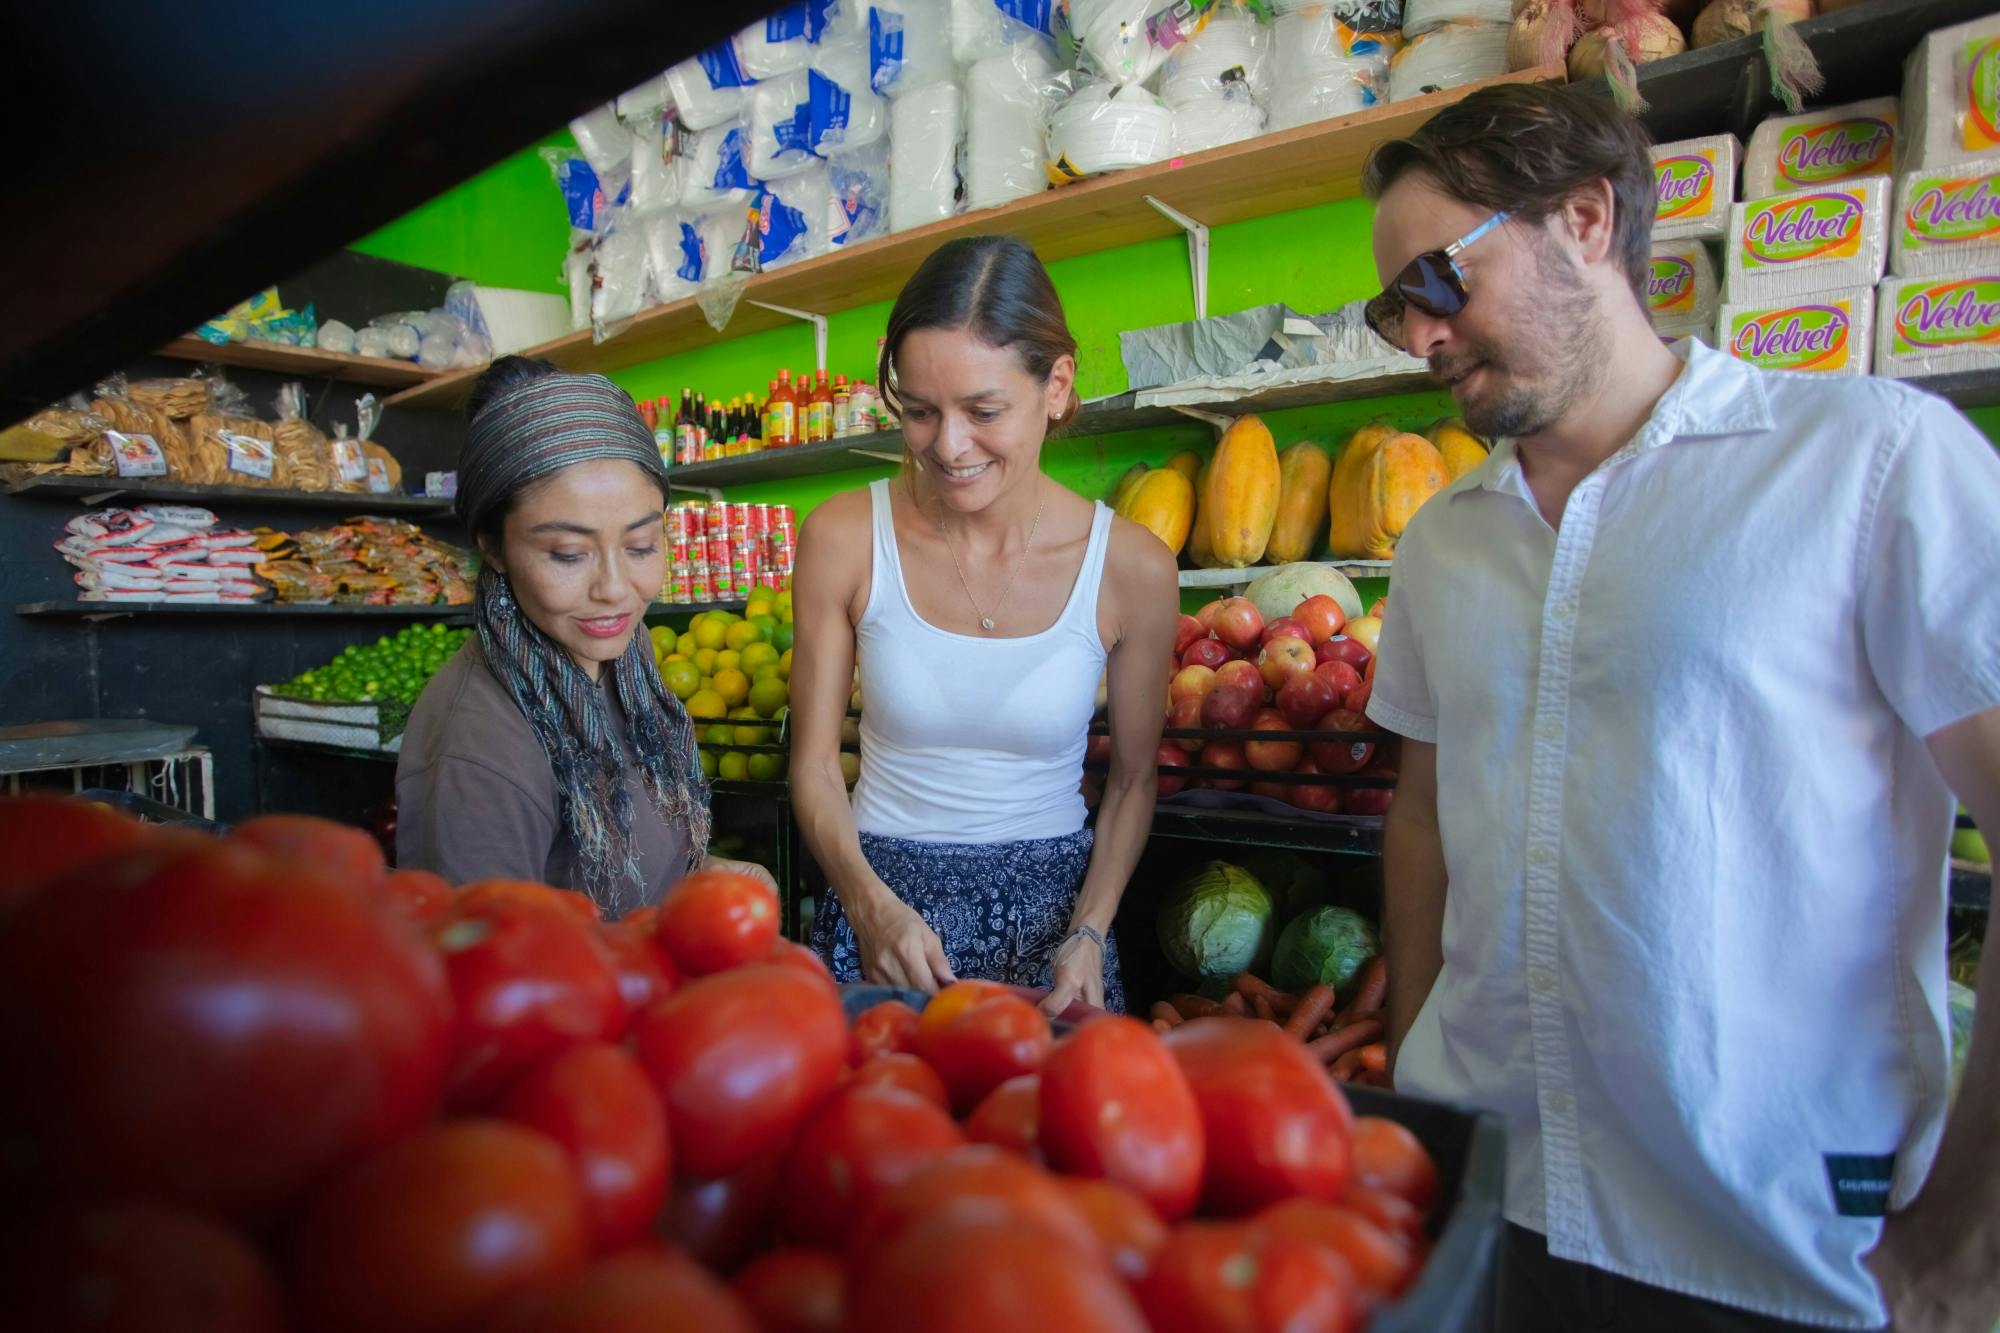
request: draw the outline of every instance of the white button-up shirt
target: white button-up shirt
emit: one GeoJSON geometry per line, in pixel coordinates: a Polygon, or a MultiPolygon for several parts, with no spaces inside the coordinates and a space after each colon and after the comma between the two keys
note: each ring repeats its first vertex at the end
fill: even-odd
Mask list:
{"type": "Polygon", "coordinates": [[[1577,485],[1555,531],[1541,517],[1510,443],[1424,506],[1399,546],[1370,717],[1387,728],[1437,745],[1438,811],[1449,878],[1441,972],[1398,1057],[1399,1090],[1498,1110],[1509,1129],[1508,1218],[1547,1234],[1551,1252],[1644,1282],[1800,1322],[1864,1328],[1887,1318],[1862,1258],[1879,1238],[1881,1212],[1914,1196],[1934,1154],[1946,1107],[1946,857],[1955,806],[1921,738],[2000,701],[2000,458],[1950,406],[1892,381],[1764,373],[1690,341],[1685,368],[1637,437],[1577,485]]]}

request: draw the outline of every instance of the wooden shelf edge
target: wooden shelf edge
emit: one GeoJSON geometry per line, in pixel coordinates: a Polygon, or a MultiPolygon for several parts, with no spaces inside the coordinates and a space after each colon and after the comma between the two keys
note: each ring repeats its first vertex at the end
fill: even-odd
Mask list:
{"type": "Polygon", "coordinates": [[[148,478],[95,477],[50,474],[23,478],[8,484],[6,494],[17,497],[50,499],[124,496],[140,501],[155,500],[223,506],[243,505],[365,513],[372,510],[388,514],[441,516],[450,514],[454,503],[448,499],[393,493],[389,494],[322,492],[234,487],[213,487],[148,478]]]}
{"type": "MultiPolygon", "coordinates": [[[[1484,87],[1502,84],[1564,82],[1561,66],[1544,66],[1283,131],[1089,180],[873,240],[745,279],[731,322],[720,334],[709,328],[695,297],[685,298],[641,312],[623,331],[599,344],[587,328],[525,350],[520,355],[545,358],[567,370],[609,373],[686,351],[690,337],[731,339],[779,325],[786,318],[747,304],[753,299],[832,313],[892,297],[918,261],[947,239],[998,231],[1022,233],[1047,260],[1075,257],[1156,236],[1179,235],[1179,227],[1144,204],[1150,193],[1212,226],[1355,196],[1353,151],[1415,128],[1437,111],[1484,87]],[[1219,178],[1268,166],[1269,193],[1256,195],[1222,189],[1219,178]],[[1200,197],[1204,182],[1217,189],[1214,197],[1200,197]],[[1123,214],[1130,224],[1113,228],[1123,214]]],[[[478,371],[461,369],[387,398],[389,406],[443,408],[459,406],[478,371]]]]}
{"type": "Polygon", "coordinates": [[[173,359],[204,362],[297,375],[310,378],[327,377],[375,387],[402,388],[425,385],[441,377],[442,372],[431,371],[412,362],[355,355],[255,340],[217,345],[191,335],[183,335],[160,349],[160,355],[173,359]]]}

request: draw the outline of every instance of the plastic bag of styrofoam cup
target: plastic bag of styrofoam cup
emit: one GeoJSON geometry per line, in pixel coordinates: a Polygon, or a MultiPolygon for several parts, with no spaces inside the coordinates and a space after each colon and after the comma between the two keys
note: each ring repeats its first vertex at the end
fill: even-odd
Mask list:
{"type": "Polygon", "coordinates": [[[888,106],[871,88],[868,46],[864,38],[823,41],[816,49],[808,77],[812,150],[822,156],[836,150],[861,148],[884,139],[888,128],[888,106]]]}
{"type": "Polygon", "coordinates": [[[1225,92],[1189,99],[1172,109],[1173,125],[1172,150],[1175,155],[1189,154],[1246,140],[1265,132],[1266,114],[1240,85],[1225,92]]]}
{"type": "Polygon", "coordinates": [[[1029,42],[1047,42],[1051,37],[1055,0],[949,0],[950,33],[953,58],[961,65],[971,64],[992,55],[999,48],[1029,42]]]}
{"type": "Polygon", "coordinates": [[[954,82],[939,82],[903,92],[891,104],[889,226],[897,232],[952,216],[958,208],[960,146],[964,137],[966,108],[963,90],[954,82]]]}
{"type": "Polygon", "coordinates": [[[1172,152],[1173,114],[1156,96],[1137,84],[1090,83],[1072,93],[1050,117],[1047,144],[1049,176],[1054,180],[1074,180],[1102,172],[1126,169],[1166,159],[1172,152]]]}
{"type": "Polygon", "coordinates": [[[692,139],[680,173],[681,185],[680,206],[697,212],[725,209],[740,212],[748,206],[758,182],[749,170],[750,132],[742,121],[732,121],[700,131],[692,139]]]}
{"type": "Polygon", "coordinates": [[[746,92],[752,81],[743,69],[731,42],[724,41],[669,69],[665,75],[667,87],[682,124],[691,130],[702,130],[737,118],[742,114],[746,92]]]}
{"type": "Polygon", "coordinates": [[[812,150],[811,78],[808,71],[802,70],[756,84],[750,91],[745,115],[749,130],[748,170],[754,178],[768,182],[807,170],[818,161],[812,150]]]}
{"type": "Polygon", "coordinates": [[[1260,105],[1266,104],[1274,91],[1271,27],[1257,19],[1251,10],[1218,6],[1209,21],[1194,37],[1174,47],[1165,60],[1158,85],[1161,99],[1175,109],[1187,102],[1219,97],[1230,88],[1241,87],[1260,105]]]}
{"type": "Polygon", "coordinates": [[[1045,135],[1047,118],[1060,91],[1055,81],[1057,70],[1052,48],[1043,42],[1024,42],[1004,47],[972,65],[965,78],[967,136],[963,166],[968,208],[978,209],[997,205],[1038,192],[1047,186],[1045,135]]]}
{"type": "Polygon", "coordinates": [[[779,9],[767,17],[751,24],[735,35],[734,42],[742,68],[752,79],[763,81],[803,70],[810,61],[812,52],[812,7],[808,0],[798,0],[779,9]]]}
{"type": "Polygon", "coordinates": [[[869,52],[870,80],[873,91],[893,99],[909,91],[956,79],[957,67],[952,53],[950,0],[867,0],[863,26],[869,52]]]}
{"type": "Polygon", "coordinates": [[[830,245],[835,248],[855,245],[887,232],[889,225],[890,165],[889,144],[885,139],[861,148],[830,151],[827,157],[829,197],[828,225],[830,245]]]}
{"type": "Polygon", "coordinates": [[[678,209],[665,209],[641,215],[655,288],[662,301],[671,301],[692,295],[707,276],[707,252],[700,226],[701,215],[678,209]]]}
{"type": "Polygon", "coordinates": [[[1357,32],[1339,20],[1331,6],[1318,5],[1281,15],[1274,25],[1272,44],[1273,91],[1268,101],[1269,129],[1279,130],[1356,112],[1386,100],[1391,62],[1399,38],[1391,34],[1357,32]]]}
{"type": "Polygon", "coordinates": [[[619,164],[629,160],[631,145],[626,127],[618,118],[612,105],[606,104],[595,108],[570,123],[569,128],[579,150],[601,178],[612,174],[619,164]]]}

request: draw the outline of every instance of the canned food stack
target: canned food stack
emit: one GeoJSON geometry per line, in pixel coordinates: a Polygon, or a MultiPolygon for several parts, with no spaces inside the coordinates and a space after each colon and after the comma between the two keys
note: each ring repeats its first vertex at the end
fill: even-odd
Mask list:
{"type": "Polygon", "coordinates": [[[668,509],[665,521],[669,557],[668,578],[662,600],[681,605],[747,600],[756,588],[782,589],[792,574],[796,544],[796,511],[789,505],[720,502],[679,504],[668,509]]]}

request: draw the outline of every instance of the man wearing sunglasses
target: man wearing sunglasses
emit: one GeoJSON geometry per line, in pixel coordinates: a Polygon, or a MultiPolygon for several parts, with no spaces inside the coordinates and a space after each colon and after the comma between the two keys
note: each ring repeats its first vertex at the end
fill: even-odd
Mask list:
{"type": "Polygon", "coordinates": [[[2000,467],[1989,443],[1946,403],[1887,380],[1768,374],[1693,341],[1669,351],[1653,333],[1642,296],[1655,203],[1645,134],[1608,103],[1561,89],[1513,86],[1479,92],[1374,155],[1367,172],[1382,293],[1367,310],[1378,333],[1428,361],[1473,429],[1497,438],[1490,460],[1426,503],[1399,545],[1370,717],[1406,737],[1399,789],[1386,825],[1385,904],[1394,1077],[1400,1090],[1497,1109],[1510,1134],[1501,1327],[1523,1333],[1818,1328],[1989,1329],[2000,1306],[2000,981],[1988,980],[1956,1109],[1947,1114],[1945,865],[1955,791],[1985,828],[2000,829],[2000,467]]]}

